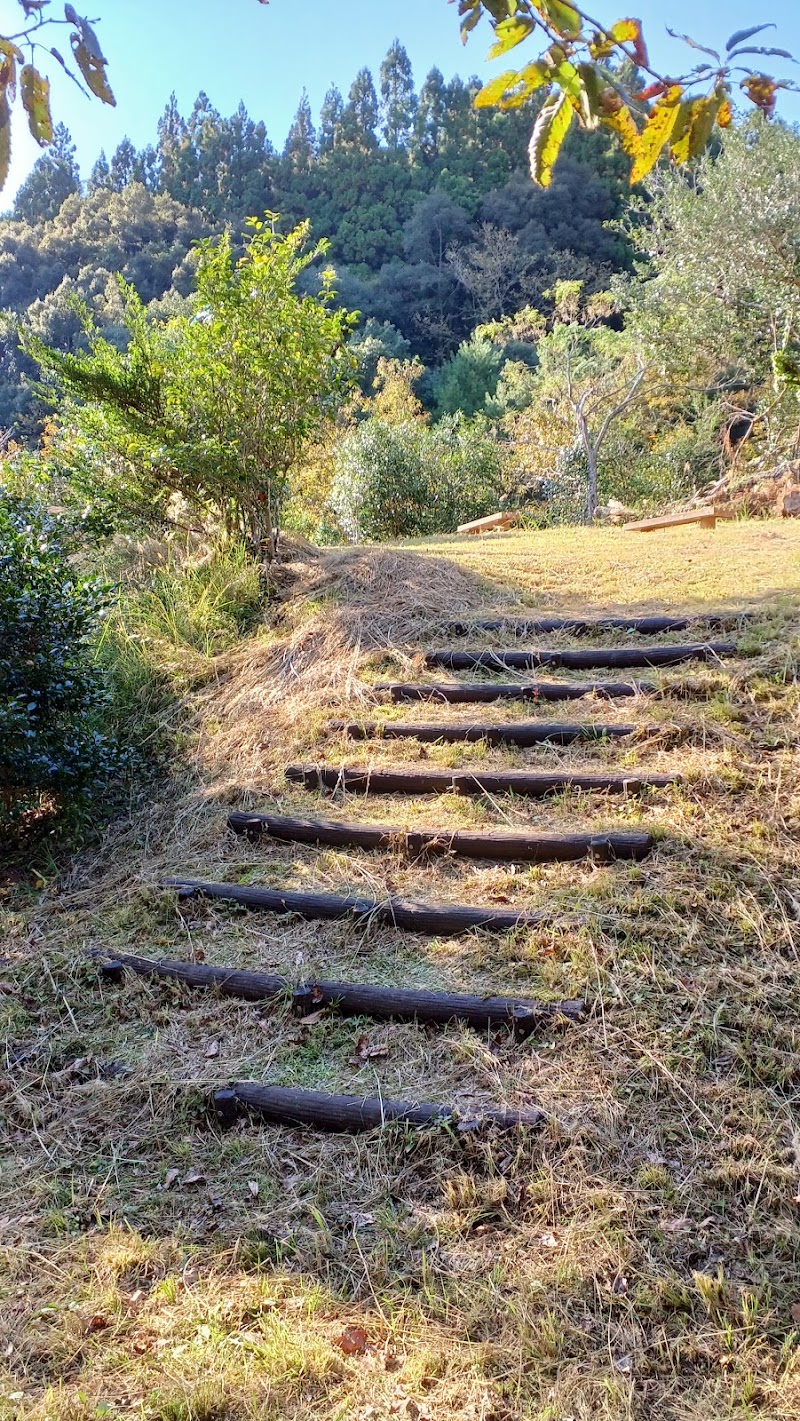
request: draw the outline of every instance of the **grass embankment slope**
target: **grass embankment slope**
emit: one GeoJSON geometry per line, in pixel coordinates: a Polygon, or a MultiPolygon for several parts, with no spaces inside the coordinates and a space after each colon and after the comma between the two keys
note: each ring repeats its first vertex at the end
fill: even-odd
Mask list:
{"type": "MultiPolygon", "coordinates": [[[[143,1415],[181,1421],[229,1417],[644,1419],[791,1418],[800,1412],[798,1047],[800,524],[743,524],[638,537],[615,532],[563,531],[330,554],[288,565],[286,595],[275,625],[214,660],[201,658],[184,713],[183,763],[59,878],[5,890],[1,1007],[4,1039],[0,1297],[2,1414],[45,1419],[143,1415]],[[524,752],[397,742],[350,746],[325,730],[336,715],[463,718],[464,707],[385,707],[368,689],[388,672],[419,677],[418,649],[443,643],[440,620],[517,603],[552,612],[755,607],[759,619],[741,635],[742,659],[666,672],[667,698],[523,710],[526,717],[638,721],[636,741],[524,752]],[[101,986],[87,949],[120,950],[362,980],[589,999],[587,1023],[550,1029],[521,1046],[454,1026],[439,1031],[326,1017],[301,1027],[282,1006],[254,1006],[136,980],[101,986]],[[409,825],[651,826],[659,842],[644,864],[501,867],[459,860],[411,865],[398,855],[246,845],[225,835],[227,808],[268,806],[409,825]],[[644,766],[681,772],[683,785],[643,800],[563,795],[549,801],[434,799],[326,803],[284,786],[287,761],[409,762],[423,753],[430,764],[644,766]],[[238,1078],[460,1103],[541,1104],[553,1121],[540,1135],[476,1140],[390,1129],[378,1136],[334,1138],[247,1123],[221,1132],[205,1111],[212,1088],[238,1078]],[[553,927],[510,935],[433,941],[375,927],[288,922],[175,899],[158,885],[173,872],[241,881],[547,909],[553,927]],[[339,1344],[348,1325],[365,1328],[369,1348],[352,1356],[339,1344]]],[[[504,703],[492,715],[519,719],[523,707],[504,703]]]]}

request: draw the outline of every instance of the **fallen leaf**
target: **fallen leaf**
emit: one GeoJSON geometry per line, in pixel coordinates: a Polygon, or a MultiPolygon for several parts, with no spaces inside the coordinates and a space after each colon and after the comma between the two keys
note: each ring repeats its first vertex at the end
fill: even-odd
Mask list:
{"type": "Polygon", "coordinates": [[[793,1322],[800,1325],[800,1302],[792,1304],[791,1309],[791,1315],[793,1322]]]}
{"type": "Polygon", "coordinates": [[[364,1328],[359,1325],[349,1325],[334,1344],[346,1355],[363,1355],[367,1348],[367,1334],[364,1328]]]}
{"type": "Polygon", "coordinates": [[[90,1333],[107,1329],[110,1325],[109,1319],[102,1314],[98,1313],[91,1317],[88,1326],[90,1333]]]}
{"type": "Polygon", "coordinates": [[[206,1177],[200,1172],[191,1172],[184,1177],[183,1181],[183,1185],[189,1187],[202,1185],[206,1183],[206,1177]]]}
{"type": "Polygon", "coordinates": [[[374,1226],[375,1222],[375,1217],[371,1214],[354,1212],[351,1216],[353,1224],[355,1228],[368,1228],[374,1226]]]}
{"type": "Polygon", "coordinates": [[[315,1025],[322,1021],[326,1014],[324,1009],[310,1013],[300,1019],[300,1026],[310,1026],[315,1025]]]}
{"type": "Polygon", "coordinates": [[[368,1035],[363,1035],[358,1038],[354,1054],[350,1059],[350,1065],[360,1065],[370,1060],[388,1057],[389,1051],[387,1045],[370,1044],[368,1035]]]}
{"type": "Polygon", "coordinates": [[[627,1355],[613,1358],[615,1368],[620,1372],[624,1374],[630,1374],[633,1369],[633,1360],[631,1356],[627,1355]]]}
{"type": "Polygon", "coordinates": [[[555,1235],[551,1232],[546,1232],[540,1236],[540,1241],[543,1246],[550,1249],[558,1248],[558,1241],[555,1235]]]}
{"type": "Polygon", "coordinates": [[[177,1182],[179,1178],[179,1170],[172,1167],[167,1173],[164,1180],[163,1186],[165,1190],[171,1189],[177,1182]]]}
{"type": "Polygon", "coordinates": [[[613,1281],[611,1287],[611,1291],[616,1295],[621,1296],[626,1294],[629,1286],[627,1278],[622,1275],[617,1275],[613,1281]]]}
{"type": "Polygon", "coordinates": [[[219,1041],[214,1040],[209,1042],[205,1050],[204,1054],[206,1058],[212,1058],[218,1056],[219,1052],[219,1041]]]}
{"type": "Polygon", "coordinates": [[[691,1223],[687,1216],[669,1218],[662,1221],[661,1226],[664,1230],[670,1233],[678,1233],[687,1229],[691,1223]]]}
{"type": "Polygon", "coordinates": [[[259,1194],[259,1182],[256,1180],[248,1180],[248,1189],[253,1198],[257,1198],[259,1194]]]}

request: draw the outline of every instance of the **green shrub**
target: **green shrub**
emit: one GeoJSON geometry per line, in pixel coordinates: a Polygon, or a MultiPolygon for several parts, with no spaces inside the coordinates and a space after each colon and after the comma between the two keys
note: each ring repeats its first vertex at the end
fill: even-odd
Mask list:
{"type": "Polygon", "coordinates": [[[119,757],[104,728],[109,701],[106,679],[95,662],[94,649],[110,590],[101,580],[78,574],[70,562],[71,530],[65,522],[32,501],[19,499],[0,489],[0,641],[3,653],[0,668],[0,826],[5,830],[22,815],[48,801],[52,807],[74,808],[118,768],[119,757]]]}
{"type": "Polygon", "coordinates": [[[468,421],[452,415],[431,428],[421,423],[391,425],[374,418],[365,421],[343,439],[336,453],[331,505],[346,536],[352,541],[377,541],[452,531],[458,523],[496,510],[504,485],[503,452],[483,421],[468,421]]]}

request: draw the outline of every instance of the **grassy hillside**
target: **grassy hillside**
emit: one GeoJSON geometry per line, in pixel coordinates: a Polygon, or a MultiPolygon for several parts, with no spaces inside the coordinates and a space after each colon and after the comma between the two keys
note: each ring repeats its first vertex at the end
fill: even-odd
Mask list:
{"type": "MultiPolygon", "coordinates": [[[[768,522],[650,535],[575,529],[319,554],[295,550],[282,567],[283,597],[270,626],[216,656],[163,642],[159,659],[182,670],[181,748],[172,770],[74,862],[0,874],[0,1028],[5,1042],[0,1159],[0,1416],[62,1421],[135,1416],[191,1421],[231,1418],[363,1418],[690,1421],[793,1418],[800,1407],[800,1291],[797,1284],[798,1056],[800,524],[768,522]],[[374,681],[425,677],[419,650],[445,644],[442,622],[518,605],[554,612],[753,609],[735,659],[655,673],[665,697],[567,703],[558,719],[638,722],[634,740],[528,751],[380,741],[354,746],[326,728],[332,718],[466,719],[463,707],[390,707],[369,688],[374,681]],[[100,949],[245,965],[286,974],[589,1000],[586,1023],[549,1027],[524,1044],[454,1026],[441,1030],[323,1016],[298,1024],[283,1004],[254,1006],[139,980],[103,984],[89,954],[100,949]],[[650,827],[657,851],[642,864],[510,866],[239,842],[224,829],[230,807],[264,808],[413,826],[650,827]],[[237,1078],[455,1103],[470,1113],[488,1103],[542,1106],[551,1121],[540,1135],[476,1137],[388,1129],[378,1135],[330,1137],[244,1122],[225,1132],[207,1111],[212,1089],[237,1078]],[[287,762],[389,764],[423,758],[427,764],[647,768],[679,772],[682,784],[638,799],[562,794],[551,800],[321,797],[285,786],[287,762]],[[173,872],[243,882],[546,910],[551,920],[541,930],[436,941],[377,927],[296,922],[176,899],[159,885],[173,872]],[[367,1347],[347,1350],[348,1327],[365,1328],[367,1347]]],[[[511,702],[486,708],[495,720],[555,715],[511,702]]]]}

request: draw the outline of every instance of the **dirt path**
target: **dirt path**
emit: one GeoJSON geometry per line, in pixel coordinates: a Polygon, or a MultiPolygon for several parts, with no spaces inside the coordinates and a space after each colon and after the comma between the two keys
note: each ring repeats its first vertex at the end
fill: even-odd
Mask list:
{"type": "MultiPolygon", "coordinates": [[[[464,706],[393,705],[374,683],[443,677],[423,664],[449,617],[474,622],[510,596],[452,561],[384,552],[335,555],[323,567],[295,569],[306,581],[274,633],[222,659],[191,705],[192,766],[43,893],[16,891],[6,902],[4,1143],[0,1227],[0,1304],[10,1347],[0,1365],[9,1414],[64,1418],[143,1413],[172,1421],[228,1417],[611,1418],[790,1417],[800,1406],[800,1358],[796,1342],[797,1048],[798,643],[795,604],[757,592],[757,621],[734,631],[740,656],[651,673],[664,695],[569,702],[569,721],[638,726],[635,735],[529,747],[374,738],[358,743],[329,722],[464,721],[464,706]],[[288,1001],[250,1003],[130,976],[118,985],[100,980],[86,949],[169,957],[277,973],[296,984],[318,978],[541,999],[586,998],[585,1021],[551,1020],[522,1042],[506,1029],[375,1021],[314,1009],[299,1022],[288,1001]],[[651,832],[656,848],[644,861],[492,862],[445,854],[420,860],[398,841],[378,849],[256,840],[226,830],[230,809],[451,832],[651,832]],[[208,1108],[216,1088],[239,1081],[453,1104],[469,1118],[489,1107],[544,1110],[545,1129],[503,1135],[403,1128],[340,1137],[242,1119],[224,1128],[208,1108]],[[545,915],[543,925],[499,934],[411,935],[384,923],[302,921],[196,899],[181,903],[160,885],[170,875],[385,901],[387,895],[545,915]],[[677,786],[617,797],[569,791],[541,800],[504,794],[388,796],[308,790],[283,778],[287,763],[460,770],[680,774],[677,786]]],[[[479,708],[494,723],[551,719],[553,707],[508,702],[479,708]]],[[[631,587],[634,610],[683,611],[678,602],[646,600],[631,587]]],[[[575,597],[548,611],[596,612],[599,600],[575,597]]],[[[580,648],[587,638],[552,634],[541,645],[580,648]]],[[[497,632],[452,645],[498,647],[497,632]]],[[[623,644],[620,630],[591,638],[591,646],[623,644]]],[[[665,646],[696,638],[679,631],[654,639],[665,646]]],[[[716,587],[715,604],[732,605],[732,585],[716,587]]],[[[597,542],[598,581],[608,554],[597,542]]]]}

